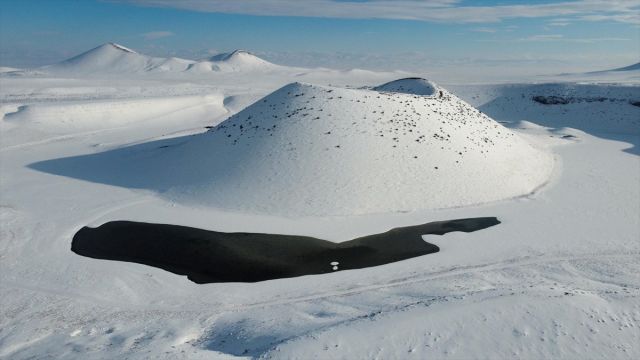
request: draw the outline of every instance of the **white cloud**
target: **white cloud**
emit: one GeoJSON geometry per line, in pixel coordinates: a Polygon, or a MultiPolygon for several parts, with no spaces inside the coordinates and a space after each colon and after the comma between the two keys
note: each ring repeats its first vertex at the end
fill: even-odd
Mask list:
{"type": "Polygon", "coordinates": [[[555,34],[550,34],[548,35],[534,35],[524,38],[519,39],[519,41],[548,41],[565,40],[563,35],[555,34]]]}
{"type": "Polygon", "coordinates": [[[640,5],[637,0],[562,0],[552,3],[519,5],[465,6],[458,0],[373,0],[367,1],[301,0],[180,0],[109,0],[119,2],[124,2],[140,6],[177,8],[195,11],[269,16],[296,16],[342,18],[371,18],[400,19],[442,22],[477,23],[490,23],[512,18],[527,18],[569,16],[586,21],[611,21],[631,23],[640,23],[640,5]]]}
{"type": "Polygon", "coordinates": [[[498,31],[496,29],[486,28],[476,28],[471,30],[474,32],[489,33],[494,33],[498,31]]]}
{"type": "Polygon", "coordinates": [[[568,38],[558,34],[546,34],[542,35],[533,35],[525,38],[521,38],[514,41],[521,42],[536,42],[559,41],[563,42],[584,43],[592,43],[606,41],[629,41],[632,39],[624,38],[609,37],[593,38],[568,38]]]}
{"type": "Polygon", "coordinates": [[[578,18],[586,21],[612,21],[640,25],[640,11],[636,11],[628,13],[608,14],[601,14],[585,15],[578,18]]]}
{"type": "Polygon", "coordinates": [[[151,31],[153,32],[149,32],[141,34],[141,36],[148,40],[153,40],[168,37],[175,35],[173,32],[167,31],[151,31]]]}
{"type": "Polygon", "coordinates": [[[562,27],[570,25],[570,22],[551,22],[546,25],[550,26],[557,27],[562,27]]]}

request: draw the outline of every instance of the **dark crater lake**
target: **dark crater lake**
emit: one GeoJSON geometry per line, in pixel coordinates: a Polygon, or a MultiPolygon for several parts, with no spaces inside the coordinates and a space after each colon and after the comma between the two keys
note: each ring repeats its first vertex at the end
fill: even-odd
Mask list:
{"type": "Polygon", "coordinates": [[[440,251],[438,247],[423,240],[422,235],[442,235],[453,231],[472,232],[499,224],[499,220],[493,216],[432,222],[420,225],[395,228],[383,233],[364,236],[340,243],[304,236],[254,233],[226,233],[174,225],[124,221],[109,222],[95,228],[83,227],[73,237],[71,250],[77,254],[91,258],[132,262],[148,265],[186,276],[195,283],[235,282],[255,282],[274,279],[335,272],[341,270],[365,268],[399,261],[440,251]]]}

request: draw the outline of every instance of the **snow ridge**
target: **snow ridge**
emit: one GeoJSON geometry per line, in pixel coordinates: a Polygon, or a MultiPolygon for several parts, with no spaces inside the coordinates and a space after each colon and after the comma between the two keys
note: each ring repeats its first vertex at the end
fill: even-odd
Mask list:
{"type": "Polygon", "coordinates": [[[389,82],[374,88],[374,90],[386,92],[404,93],[409,94],[428,96],[435,96],[439,95],[437,92],[437,86],[433,83],[425,79],[413,77],[411,78],[405,78],[389,82]]]}
{"type": "Polygon", "coordinates": [[[118,44],[112,42],[108,43],[108,44],[119,50],[120,50],[131,53],[137,54],[137,52],[133,50],[118,44]]]}

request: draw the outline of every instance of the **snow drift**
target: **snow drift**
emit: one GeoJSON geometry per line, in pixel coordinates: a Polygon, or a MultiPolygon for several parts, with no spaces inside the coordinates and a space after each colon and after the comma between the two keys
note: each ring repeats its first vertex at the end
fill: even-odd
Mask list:
{"type": "Polygon", "coordinates": [[[7,124],[25,127],[31,130],[52,133],[73,133],[79,131],[106,129],[130,125],[148,121],[158,124],[175,122],[177,116],[182,116],[181,120],[185,124],[191,123],[188,119],[219,116],[226,113],[223,96],[219,94],[212,94],[204,96],[178,96],[143,99],[114,100],[89,103],[47,103],[23,105],[4,115],[0,119],[7,124]]]}

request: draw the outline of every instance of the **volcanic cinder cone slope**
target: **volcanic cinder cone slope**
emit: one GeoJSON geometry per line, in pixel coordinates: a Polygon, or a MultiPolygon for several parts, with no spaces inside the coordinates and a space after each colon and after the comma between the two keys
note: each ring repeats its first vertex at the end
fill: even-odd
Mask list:
{"type": "Polygon", "coordinates": [[[552,168],[552,160],[548,154],[534,148],[518,136],[438,86],[436,96],[423,96],[329,87],[294,83],[281,88],[228,119],[210,131],[174,149],[168,149],[159,161],[173,169],[162,176],[174,185],[165,194],[177,201],[196,203],[235,210],[296,215],[322,215],[355,214],[458,207],[509,198],[529,193],[546,181],[552,168]]]}
{"type": "Polygon", "coordinates": [[[405,78],[386,83],[382,85],[375,87],[374,90],[387,92],[401,93],[428,96],[439,96],[437,85],[423,78],[405,78]]]}

